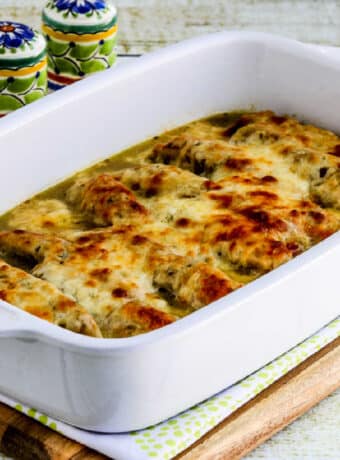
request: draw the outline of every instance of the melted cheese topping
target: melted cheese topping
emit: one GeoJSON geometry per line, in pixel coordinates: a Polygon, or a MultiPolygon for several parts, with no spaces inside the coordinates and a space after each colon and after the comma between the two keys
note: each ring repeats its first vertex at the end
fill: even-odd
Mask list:
{"type": "Polygon", "coordinates": [[[101,333],[96,323],[91,315],[82,307],[69,297],[64,295],[57,289],[53,285],[28,274],[24,271],[13,267],[0,260],[0,299],[18,306],[27,312],[72,331],[96,337],[101,337],[101,333]]]}
{"type": "MultiPolygon", "coordinates": [[[[316,127],[302,124],[293,118],[277,116],[271,112],[246,113],[232,119],[222,117],[193,123],[172,134],[167,133],[152,144],[138,147],[138,155],[128,160],[118,172],[113,160],[78,175],[58,194],[52,192],[23,204],[10,213],[5,220],[6,231],[0,232],[0,256],[19,265],[23,258],[30,261],[26,268],[30,282],[36,281],[57,290],[85,310],[105,337],[123,337],[145,332],[165,325],[229,293],[251,280],[289,260],[336,231],[340,229],[340,139],[334,134],[316,127]]],[[[2,286],[5,297],[18,306],[39,315],[28,303],[36,303],[19,284],[12,286],[9,278],[3,277],[2,286]]],[[[48,319],[57,323],[48,311],[48,319]]]]}
{"type": "Polygon", "coordinates": [[[35,199],[27,201],[15,208],[11,214],[9,221],[9,226],[12,228],[43,232],[49,233],[54,232],[59,232],[66,230],[81,228],[82,225],[81,216],[74,215],[67,205],[59,200],[55,199],[48,199],[42,200],[35,199]]]}

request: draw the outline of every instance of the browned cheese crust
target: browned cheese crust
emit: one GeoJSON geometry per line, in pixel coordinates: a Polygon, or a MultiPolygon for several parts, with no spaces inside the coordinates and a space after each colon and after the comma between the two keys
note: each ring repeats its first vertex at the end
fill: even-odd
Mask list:
{"type": "Polygon", "coordinates": [[[69,297],[65,295],[53,285],[28,274],[24,271],[9,265],[0,259],[0,299],[14,305],[18,306],[23,310],[47,321],[75,332],[95,337],[101,337],[101,332],[92,316],[82,307],[69,297]]]}
{"type": "Polygon", "coordinates": [[[123,337],[155,329],[175,321],[181,314],[197,309],[227,294],[240,285],[222,272],[202,262],[197,262],[192,258],[176,254],[171,248],[154,241],[135,230],[131,225],[101,230],[75,233],[69,236],[69,240],[23,231],[0,232],[0,248],[8,254],[13,253],[33,257],[37,262],[32,271],[32,275],[51,283],[86,309],[93,316],[105,337],[123,337]],[[171,298],[171,304],[176,307],[177,316],[166,300],[171,298]]]}
{"type": "MultiPolygon", "coordinates": [[[[229,126],[221,128],[216,135],[216,140],[202,139],[188,135],[175,136],[169,143],[156,145],[147,160],[153,163],[163,163],[166,168],[178,167],[190,171],[194,174],[209,179],[205,186],[211,189],[203,194],[202,201],[211,200],[215,202],[215,211],[206,213],[200,225],[205,227],[205,237],[211,246],[216,244],[217,252],[241,270],[253,267],[261,273],[267,271],[288,260],[330,235],[339,229],[339,215],[336,211],[340,209],[340,140],[333,133],[300,123],[290,117],[279,117],[270,112],[243,115],[229,126]]],[[[192,226],[192,219],[183,215],[179,226],[192,226]]],[[[122,171],[122,182],[128,185],[127,172],[122,171]]],[[[134,170],[135,181],[138,182],[138,170],[134,170]]],[[[154,210],[158,209],[159,202],[155,199],[154,210]]]]}
{"type": "Polygon", "coordinates": [[[28,273],[0,262],[0,297],[36,315],[75,331],[103,337],[125,337],[150,331],[166,325],[230,293],[247,282],[288,261],[338,230],[340,226],[340,139],[331,132],[301,123],[292,117],[278,116],[268,111],[241,115],[230,121],[209,124],[205,121],[192,123],[182,134],[167,135],[167,141],[158,144],[137,159],[135,166],[113,171],[83,173],[77,176],[66,190],[64,201],[53,199],[33,199],[14,210],[9,221],[10,230],[0,232],[0,256],[6,260],[21,258],[29,261],[28,273]]]}

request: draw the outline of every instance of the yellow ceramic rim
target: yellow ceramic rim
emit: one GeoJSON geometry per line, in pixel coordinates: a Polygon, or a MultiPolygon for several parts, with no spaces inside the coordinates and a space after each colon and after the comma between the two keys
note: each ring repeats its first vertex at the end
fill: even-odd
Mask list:
{"type": "Polygon", "coordinates": [[[106,31],[93,34],[84,34],[80,35],[72,33],[65,33],[58,31],[56,31],[43,23],[42,27],[43,31],[48,35],[59,40],[63,41],[84,42],[91,42],[105,39],[113,35],[117,30],[117,24],[110,29],[106,31]]]}
{"type": "Polygon", "coordinates": [[[21,76],[26,76],[41,70],[42,69],[46,66],[47,66],[47,60],[45,57],[44,59],[35,65],[31,67],[28,67],[16,70],[9,70],[3,69],[5,70],[0,70],[0,76],[7,77],[16,76],[14,77],[21,76]]]}

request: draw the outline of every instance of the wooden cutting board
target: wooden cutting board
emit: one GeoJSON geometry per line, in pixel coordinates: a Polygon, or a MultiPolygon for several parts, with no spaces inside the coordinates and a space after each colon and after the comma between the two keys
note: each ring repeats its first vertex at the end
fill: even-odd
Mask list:
{"type": "MultiPolygon", "coordinates": [[[[177,460],[191,460],[196,459],[213,460],[222,459],[235,460],[240,458],[287,425],[338,388],[340,388],[340,337],[300,365],[222,422],[183,453],[176,457],[177,460]]],[[[0,403],[0,451],[18,460],[102,460],[108,458],[93,451],[50,430],[44,426],[24,415],[0,403]]]]}

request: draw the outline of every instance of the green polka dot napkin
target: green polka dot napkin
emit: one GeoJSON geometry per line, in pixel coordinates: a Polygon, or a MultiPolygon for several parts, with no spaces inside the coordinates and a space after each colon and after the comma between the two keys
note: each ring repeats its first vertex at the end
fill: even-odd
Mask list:
{"type": "Polygon", "coordinates": [[[34,409],[21,405],[10,399],[0,395],[0,400],[62,434],[117,460],[169,459],[188,447],[228,416],[278,379],[333,340],[340,336],[340,316],[317,333],[264,367],[243,380],[181,414],[162,423],[137,432],[121,434],[97,434],[78,429],[52,419],[34,409]]]}

